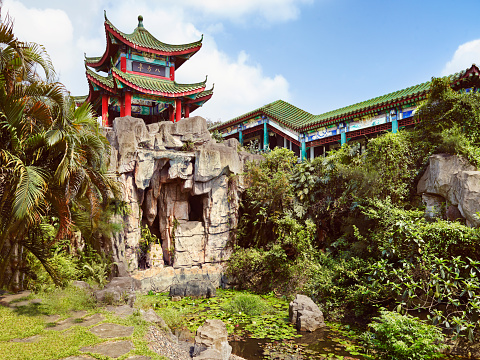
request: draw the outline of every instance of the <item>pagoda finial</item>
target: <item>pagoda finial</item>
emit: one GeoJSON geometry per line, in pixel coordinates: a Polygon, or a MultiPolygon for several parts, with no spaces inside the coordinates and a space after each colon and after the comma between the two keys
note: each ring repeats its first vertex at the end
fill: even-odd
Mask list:
{"type": "Polygon", "coordinates": [[[143,25],[143,17],[144,16],[140,15],[138,17],[138,25],[139,29],[141,26],[141,28],[145,27],[143,25]]]}

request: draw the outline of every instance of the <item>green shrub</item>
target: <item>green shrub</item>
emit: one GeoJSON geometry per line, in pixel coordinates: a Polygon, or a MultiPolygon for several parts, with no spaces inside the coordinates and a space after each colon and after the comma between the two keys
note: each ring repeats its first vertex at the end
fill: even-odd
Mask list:
{"type": "Polygon", "coordinates": [[[402,315],[396,312],[391,312],[383,309],[380,316],[373,318],[373,322],[368,325],[374,332],[367,332],[363,335],[367,348],[375,350],[377,359],[402,360],[425,360],[438,358],[443,355],[438,353],[444,346],[442,344],[444,337],[439,329],[433,325],[429,325],[409,315],[402,315]]]}
{"type": "Polygon", "coordinates": [[[224,308],[227,312],[234,313],[245,314],[251,316],[257,316],[262,314],[270,310],[267,304],[260,296],[251,294],[238,294],[225,305],[224,308]]]}
{"type": "Polygon", "coordinates": [[[180,329],[186,326],[186,321],[184,315],[185,315],[183,311],[179,309],[175,308],[167,307],[163,307],[158,310],[158,311],[165,322],[170,329],[180,329]]]}
{"type": "Polygon", "coordinates": [[[51,314],[59,314],[66,315],[71,311],[90,310],[96,307],[95,299],[90,291],[82,289],[70,285],[64,288],[57,288],[52,291],[43,291],[37,294],[42,300],[42,307],[45,307],[46,311],[51,314]]]}

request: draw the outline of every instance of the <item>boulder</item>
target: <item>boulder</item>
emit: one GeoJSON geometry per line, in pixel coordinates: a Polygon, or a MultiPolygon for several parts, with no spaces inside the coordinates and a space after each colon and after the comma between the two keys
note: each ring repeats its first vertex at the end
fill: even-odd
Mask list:
{"type": "Polygon", "coordinates": [[[306,331],[311,332],[325,326],[323,314],[318,307],[313,301],[312,299],[304,295],[297,294],[295,299],[289,305],[289,314],[290,322],[296,324],[297,330],[302,331],[306,331]]]}
{"type": "MultiPolygon", "coordinates": [[[[476,171],[475,167],[469,163],[466,159],[456,155],[442,154],[434,154],[429,159],[429,164],[425,172],[417,185],[417,193],[421,194],[426,206],[426,216],[432,215],[432,208],[434,213],[438,212],[433,207],[438,208],[439,200],[431,200],[440,197],[446,202],[447,209],[451,206],[456,206],[463,218],[467,220],[467,225],[476,227],[480,226],[480,219],[477,215],[480,210],[480,171],[476,171]]],[[[453,214],[451,208],[447,218],[454,217],[458,218],[458,214],[453,214]]]]}
{"type": "Polygon", "coordinates": [[[205,279],[203,280],[194,280],[173,284],[171,285],[169,294],[171,298],[177,296],[183,297],[187,296],[197,298],[208,298],[216,296],[216,290],[211,281],[205,279]]]}
{"type": "Polygon", "coordinates": [[[232,348],[228,343],[228,334],[226,326],[221,320],[215,319],[207,319],[203,325],[199,327],[196,333],[193,354],[194,359],[205,359],[228,360],[230,356],[232,348]]]}
{"type": "Polygon", "coordinates": [[[136,298],[135,291],[140,290],[141,288],[141,283],[139,280],[129,277],[115,277],[101,290],[95,291],[94,295],[98,303],[112,303],[110,304],[126,303],[133,307],[136,298]]]}

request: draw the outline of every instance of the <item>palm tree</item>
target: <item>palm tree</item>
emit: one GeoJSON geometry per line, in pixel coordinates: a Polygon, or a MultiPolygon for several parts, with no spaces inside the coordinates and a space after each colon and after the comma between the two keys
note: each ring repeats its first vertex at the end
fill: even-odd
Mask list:
{"type": "Polygon", "coordinates": [[[12,19],[7,18],[0,22],[0,287],[14,288],[21,285],[20,276],[25,264],[25,252],[30,252],[40,261],[55,281],[60,281],[48,261],[51,249],[59,239],[69,239],[73,227],[72,210],[80,206],[88,212],[92,224],[118,188],[115,181],[106,171],[105,161],[108,157],[110,147],[106,139],[100,133],[91,108],[87,103],[76,109],[63,85],[55,81],[55,72],[49,57],[41,45],[21,42],[14,36],[12,19]],[[53,218],[58,219],[58,228],[54,239],[47,235],[47,224],[53,218]]]}

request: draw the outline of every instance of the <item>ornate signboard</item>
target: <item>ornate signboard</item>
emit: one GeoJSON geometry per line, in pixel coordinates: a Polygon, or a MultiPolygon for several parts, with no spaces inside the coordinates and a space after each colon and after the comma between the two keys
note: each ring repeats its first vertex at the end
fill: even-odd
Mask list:
{"type": "Polygon", "coordinates": [[[153,64],[147,64],[140,62],[133,61],[132,64],[132,71],[148,74],[160,76],[165,77],[166,75],[165,67],[153,64]]]}

